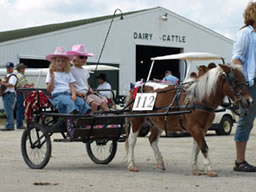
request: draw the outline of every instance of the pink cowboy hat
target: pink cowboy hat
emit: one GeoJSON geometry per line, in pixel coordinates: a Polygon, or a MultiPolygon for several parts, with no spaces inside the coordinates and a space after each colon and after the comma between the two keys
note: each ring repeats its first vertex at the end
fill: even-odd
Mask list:
{"type": "Polygon", "coordinates": [[[83,44],[76,44],[78,45],[73,45],[72,48],[72,50],[67,52],[68,55],[77,56],[87,56],[91,57],[95,55],[92,53],[88,53],[86,46],[83,44]]]}
{"type": "Polygon", "coordinates": [[[62,47],[56,47],[56,49],[54,53],[52,54],[48,54],[46,57],[47,60],[50,61],[54,58],[57,57],[64,57],[68,59],[68,60],[72,60],[72,56],[67,54],[64,48],[62,47]]]}

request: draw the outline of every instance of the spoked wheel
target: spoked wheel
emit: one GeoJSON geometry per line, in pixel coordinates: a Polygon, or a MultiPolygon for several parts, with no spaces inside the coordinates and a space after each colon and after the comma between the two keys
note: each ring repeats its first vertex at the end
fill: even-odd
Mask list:
{"type": "Polygon", "coordinates": [[[30,168],[35,169],[41,169],[45,167],[49,161],[51,154],[51,142],[50,137],[43,128],[42,126],[36,123],[31,123],[33,124],[30,124],[29,128],[23,132],[21,143],[21,149],[23,158],[25,162],[30,168]]]}
{"type": "Polygon", "coordinates": [[[97,140],[92,140],[87,142],[86,145],[87,152],[90,158],[94,163],[99,164],[107,164],[112,161],[116,153],[117,147],[117,141],[112,139],[95,139],[97,140]]]}

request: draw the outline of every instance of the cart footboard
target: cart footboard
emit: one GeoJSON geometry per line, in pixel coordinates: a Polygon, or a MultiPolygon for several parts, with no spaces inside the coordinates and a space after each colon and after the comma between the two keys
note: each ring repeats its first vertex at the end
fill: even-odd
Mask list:
{"type": "Polygon", "coordinates": [[[117,139],[121,136],[120,135],[124,133],[123,127],[125,122],[123,118],[99,118],[95,117],[97,118],[82,118],[77,121],[77,124],[73,131],[72,138],[85,137],[102,138],[117,139]]]}

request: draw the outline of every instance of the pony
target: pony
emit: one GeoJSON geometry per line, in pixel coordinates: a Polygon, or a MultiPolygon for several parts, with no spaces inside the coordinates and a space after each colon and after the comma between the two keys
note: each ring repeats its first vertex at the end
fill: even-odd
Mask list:
{"type": "MultiPolygon", "coordinates": [[[[208,71],[189,86],[188,87],[180,85],[176,86],[166,85],[166,87],[158,86],[160,83],[151,82],[147,82],[140,90],[145,93],[156,92],[157,94],[153,111],[149,111],[146,113],[150,113],[174,111],[191,110],[191,113],[187,113],[170,115],[139,117],[134,117],[130,118],[130,134],[126,141],[128,170],[135,172],[140,170],[135,166],[134,155],[134,150],[138,134],[146,119],[150,124],[151,128],[151,132],[148,138],[154,153],[156,161],[156,167],[162,170],[165,170],[164,161],[158,146],[159,138],[163,130],[168,131],[187,131],[193,138],[192,163],[192,175],[201,175],[197,162],[198,155],[201,150],[202,153],[205,172],[208,176],[217,176],[217,173],[213,169],[208,155],[209,149],[205,140],[205,135],[215,116],[214,111],[221,103],[224,97],[227,96],[231,98],[234,103],[238,105],[246,111],[252,105],[253,100],[246,86],[246,81],[242,72],[242,65],[221,65],[208,71]]],[[[134,97],[133,91],[130,91],[128,101],[130,104],[130,108],[132,108],[134,97]]]]}

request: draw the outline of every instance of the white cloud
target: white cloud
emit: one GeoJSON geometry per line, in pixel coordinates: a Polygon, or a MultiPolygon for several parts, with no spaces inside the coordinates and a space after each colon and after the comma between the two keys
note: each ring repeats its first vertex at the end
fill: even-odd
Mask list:
{"type": "Polygon", "coordinates": [[[1,20],[0,31],[4,31],[21,28],[68,21],[112,14],[116,8],[120,8],[124,12],[133,11],[160,6],[165,8],[213,30],[229,37],[232,38],[238,29],[242,26],[243,22],[242,14],[244,9],[249,1],[250,0],[217,0],[213,1],[205,0],[157,0],[132,0],[134,1],[126,0],[95,0],[91,1],[87,0],[0,0],[0,16],[1,20]]]}

